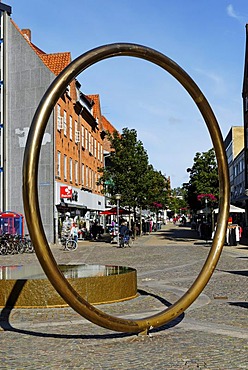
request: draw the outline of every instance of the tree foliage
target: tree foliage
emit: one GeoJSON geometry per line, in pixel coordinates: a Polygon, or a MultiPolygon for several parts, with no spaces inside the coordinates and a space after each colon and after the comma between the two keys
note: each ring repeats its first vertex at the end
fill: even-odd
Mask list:
{"type": "Polygon", "coordinates": [[[197,152],[194,158],[194,162],[192,167],[187,170],[190,176],[189,182],[183,185],[183,186],[186,191],[186,199],[191,209],[195,211],[201,208],[201,202],[197,198],[198,195],[203,194],[213,194],[218,200],[219,194],[219,189],[218,170],[215,153],[214,149],[210,149],[209,151],[201,153],[197,152]]]}
{"type": "Polygon", "coordinates": [[[148,155],[141,141],[137,139],[137,132],[133,129],[124,128],[121,135],[116,130],[112,135],[108,133],[108,139],[111,145],[111,151],[108,158],[108,165],[101,169],[102,175],[99,181],[103,186],[103,192],[110,195],[114,198],[115,194],[121,194],[121,202],[122,206],[129,206],[135,210],[136,207],[147,208],[152,207],[153,202],[161,202],[164,206],[166,199],[165,193],[166,189],[166,180],[160,171],[156,171],[150,163],[149,165],[148,155]]]}
{"type": "Polygon", "coordinates": [[[161,172],[154,169],[152,165],[149,165],[145,176],[144,181],[143,193],[146,200],[146,204],[142,204],[143,209],[145,207],[155,211],[160,208],[164,208],[168,201],[168,197],[170,189],[169,188],[169,183],[165,176],[161,172]]]}
{"type": "Polygon", "coordinates": [[[171,211],[175,214],[183,213],[187,213],[188,206],[186,198],[187,198],[187,193],[185,189],[180,187],[172,189],[171,194],[171,195],[168,199],[168,206],[171,211]]]}

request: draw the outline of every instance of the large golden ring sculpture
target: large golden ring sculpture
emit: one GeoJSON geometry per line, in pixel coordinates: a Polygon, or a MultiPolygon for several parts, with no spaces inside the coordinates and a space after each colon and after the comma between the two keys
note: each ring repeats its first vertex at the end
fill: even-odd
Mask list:
{"type": "Polygon", "coordinates": [[[95,324],[115,331],[135,333],[144,332],[153,327],[159,327],[173,320],[186,310],[200,294],[208,282],[215,268],[220,256],[224,243],[229,211],[229,177],[226,156],[221,132],[211,107],[201,91],[192,79],[182,68],[169,58],[153,49],[140,45],[125,43],[117,43],[98,47],[83,54],[69,64],[52,83],[43,97],[34,116],[29,133],[24,156],[23,169],[23,193],[24,209],[29,232],[41,265],[51,283],[64,300],[78,313],[95,324]],[[203,117],[210,133],[217,159],[220,189],[219,214],[216,231],[212,246],[200,273],[188,291],[175,303],[158,314],[135,320],[129,320],[115,317],[107,314],[96,308],[83,299],[72,287],[60,271],[50,249],[45,235],[40,213],[37,182],[39,157],[43,135],[49,118],[57,101],[71,81],[80,73],[92,65],[102,60],[118,56],[128,56],[140,58],[151,62],[159,66],[176,78],[187,91],[195,102],[203,117]]]}

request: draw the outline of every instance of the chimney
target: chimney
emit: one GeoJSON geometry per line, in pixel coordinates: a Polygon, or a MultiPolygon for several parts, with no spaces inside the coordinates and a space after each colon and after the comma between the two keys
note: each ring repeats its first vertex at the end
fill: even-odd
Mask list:
{"type": "Polygon", "coordinates": [[[26,37],[31,43],[31,30],[29,29],[22,29],[21,31],[25,38],[26,37]]]}

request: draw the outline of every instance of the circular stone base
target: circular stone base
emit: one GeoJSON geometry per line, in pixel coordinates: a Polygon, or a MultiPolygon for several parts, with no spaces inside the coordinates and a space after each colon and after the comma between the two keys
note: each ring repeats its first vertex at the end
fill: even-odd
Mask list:
{"type": "MultiPolygon", "coordinates": [[[[117,266],[89,265],[59,265],[59,267],[72,286],[78,293],[83,298],[91,304],[96,304],[111,303],[131,299],[137,297],[137,275],[136,270],[128,267],[117,266]]],[[[30,265],[26,266],[18,265],[13,266],[0,266],[0,307],[32,308],[39,307],[59,307],[68,306],[54,288],[46,277],[43,271],[39,265],[30,265]]]]}

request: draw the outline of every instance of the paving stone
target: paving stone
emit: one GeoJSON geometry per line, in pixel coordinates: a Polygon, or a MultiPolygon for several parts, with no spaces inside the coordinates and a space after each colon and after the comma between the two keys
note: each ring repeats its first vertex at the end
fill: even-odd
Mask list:
{"type": "MultiPolygon", "coordinates": [[[[68,307],[43,309],[2,309],[0,320],[0,369],[115,369],[204,369],[227,370],[248,369],[247,351],[248,347],[248,295],[247,282],[248,270],[247,266],[248,256],[247,244],[234,247],[224,247],[217,267],[211,279],[198,299],[176,320],[162,327],[151,330],[149,334],[144,336],[114,332],[92,324],[68,307]]],[[[197,233],[188,227],[168,224],[160,231],[138,238],[132,248],[117,249],[115,245],[99,241],[93,242],[81,241],[77,250],[73,252],[64,252],[59,245],[51,246],[52,251],[58,263],[114,264],[137,268],[139,296],[129,301],[97,306],[101,310],[110,314],[127,318],[145,317],[164,310],[168,305],[177,301],[191,285],[199,273],[210,250],[210,245],[199,239],[197,233]]],[[[22,254],[24,255],[0,256],[0,265],[26,264],[39,264],[35,254],[22,254]]]]}

